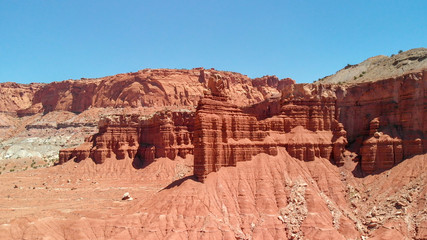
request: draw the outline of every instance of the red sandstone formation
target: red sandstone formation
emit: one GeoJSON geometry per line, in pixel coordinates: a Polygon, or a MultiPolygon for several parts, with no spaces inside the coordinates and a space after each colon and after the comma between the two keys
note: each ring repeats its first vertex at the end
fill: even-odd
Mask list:
{"type": "Polygon", "coordinates": [[[170,113],[161,113],[147,120],[138,119],[138,116],[116,116],[112,118],[106,118],[100,121],[98,134],[88,141],[93,143],[74,149],[62,150],[60,154],[60,164],[76,157],[76,162],[89,157],[97,163],[102,163],[107,159],[140,158],[150,162],[159,157],[167,157],[173,160],[177,154],[184,158],[187,153],[193,154],[194,143],[195,167],[195,174],[202,182],[209,172],[215,172],[224,166],[236,166],[237,162],[250,160],[252,156],[262,153],[273,155],[277,154],[277,147],[282,146],[286,148],[291,156],[304,161],[313,161],[316,156],[332,160],[338,165],[342,165],[342,155],[347,144],[346,133],[342,125],[336,121],[335,102],[336,98],[331,86],[305,85],[291,85],[284,90],[280,102],[281,107],[279,115],[264,119],[250,112],[256,112],[246,109],[247,113],[230,102],[227,94],[230,90],[229,80],[217,74],[209,76],[208,85],[210,92],[199,103],[194,122],[192,113],[187,113],[183,118],[183,113],[174,113],[176,117],[172,120],[170,113]]]}
{"type": "MultiPolygon", "coordinates": [[[[188,113],[189,119],[185,125],[177,124],[166,117],[153,117],[150,124],[145,121],[101,121],[99,134],[94,137],[92,147],[85,152],[80,149],[62,151],[60,159],[64,162],[76,156],[78,160],[90,157],[97,163],[102,163],[108,158],[138,157],[150,162],[157,157],[168,157],[173,160],[177,154],[183,157],[188,153],[192,154],[194,143],[195,166],[195,174],[202,182],[210,172],[215,172],[224,166],[235,166],[237,162],[250,160],[252,156],[262,153],[276,155],[278,145],[285,147],[291,156],[304,161],[311,161],[318,157],[329,159],[339,166],[343,165],[344,154],[347,144],[347,133],[344,125],[336,119],[342,119],[346,122],[353,121],[346,118],[349,108],[343,106],[344,95],[352,98],[360,92],[360,85],[344,87],[334,85],[292,84],[282,90],[282,98],[272,98],[261,103],[244,108],[240,108],[230,102],[229,95],[231,87],[230,80],[218,74],[208,75],[202,70],[201,81],[206,81],[210,90],[200,102],[193,121],[193,113],[188,113]],[[157,125],[153,134],[153,127],[146,127],[151,124],[157,125]]],[[[365,117],[380,117],[371,122],[371,132],[363,130],[353,131],[353,137],[366,138],[360,150],[356,147],[356,151],[361,153],[362,170],[368,174],[378,170],[389,169],[408,157],[425,152],[423,148],[425,144],[423,129],[424,125],[417,120],[415,125],[408,125],[404,117],[395,118],[387,117],[393,114],[382,109],[388,106],[366,105],[361,101],[355,108],[372,112],[365,117]],[[379,119],[388,123],[380,126],[379,119]],[[385,133],[377,132],[379,128],[384,129],[385,133]]],[[[406,77],[410,84],[424,84],[425,78],[416,78],[417,74],[411,74],[406,77]]],[[[419,104],[408,108],[415,114],[420,114],[419,104]]],[[[388,80],[373,83],[367,87],[383,86],[388,80]]],[[[271,85],[276,84],[270,78],[264,77],[265,82],[271,85]]]]}
{"type": "MultiPolygon", "coordinates": [[[[393,78],[381,80],[375,82],[361,83],[337,88],[337,106],[339,110],[338,120],[343,123],[348,135],[349,141],[354,141],[361,137],[369,136],[369,126],[371,121],[375,118],[379,118],[380,122],[379,128],[383,129],[393,136],[397,136],[404,140],[416,139],[417,138],[423,139],[427,134],[427,128],[426,119],[427,113],[424,106],[427,104],[427,70],[416,72],[393,78]]],[[[423,143],[425,148],[427,143],[423,143]]]]}
{"type": "MultiPolygon", "coordinates": [[[[208,79],[214,76],[225,79],[228,86],[228,93],[232,102],[239,105],[247,105],[261,101],[270,96],[278,93],[277,89],[285,84],[290,84],[293,80],[289,79],[281,80],[274,84],[261,82],[252,83],[251,79],[244,75],[232,72],[218,71],[212,69],[206,70],[202,68],[188,70],[147,69],[132,73],[122,74],[96,79],[69,80],[60,82],[55,82],[39,86],[31,92],[31,96],[25,98],[25,103],[14,108],[20,116],[34,114],[40,112],[45,113],[56,110],[63,110],[81,113],[90,107],[164,107],[168,106],[189,107],[195,107],[199,99],[203,96],[203,92],[208,86],[208,79]]],[[[7,94],[11,96],[19,96],[19,94],[7,94]]]]}
{"type": "Polygon", "coordinates": [[[256,87],[268,86],[271,87],[278,89],[280,91],[287,87],[296,83],[295,80],[288,78],[283,79],[279,80],[276,76],[263,76],[265,77],[257,78],[253,79],[252,82],[253,86],[256,87]]]}
{"type": "MultiPolygon", "coordinates": [[[[386,170],[390,169],[394,166],[402,161],[404,156],[404,153],[402,145],[402,140],[398,138],[393,138],[388,135],[378,131],[380,124],[379,120],[380,119],[376,118],[371,121],[370,126],[370,138],[364,141],[361,150],[362,161],[361,162],[362,166],[362,170],[366,173],[372,173],[377,170],[386,170]]],[[[409,151],[408,155],[413,154],[422,154],[422,148],[421,141],[419,138],[417,152],[412,149],[405,148],[409,151]]]]}
{"type": "Polygon", "coordinates": [[[103,163],[108,159],[132,159],[143,160],[147,162],[152,162],[155,158],[166,157],[174,160],[177,155],[184,158],[188,154],[193,154],[192,136],[193,126],[193,114],[187,111],[173,112],[168,111],[166,112],[160,112],[149,118],[141,117],[137,115],[115,115],[103,118],[99,123],[99,133],[87,139],[85,143],[78,147],[70,149],[64,149],[60,151],[59,163],[63,163],[71,159],[79,161],[90,158],[97,163],[103,163]]]}
{"type": "Polygon", "coordinates": [[[427,135],[427,126],[426,122],[427,114],[427,110],[425,106],[427,103],[427,71],[421,71],[389,79],[368,83],[362,83],[355,85],[351,85],[337,91],[337,103],[340,113],[338,118],[343,124],[348,133],[349,142],[354,142],[355,150],[359,152],[358,147],[362,146],[360,150],[362,168],[366,173],[370,173],[380,170],[385,170],[389,169],[400,162],[409,157],[427,152],[427,142],[425,138],[427,135]]]}
{"type": "MultiPolygon", "coordinates": [[[[334,160],[337,165],[342,165],[342,154],[347,143],[345,130],[335,119],[335,96],[330,88],[322,86],[291,85],[286,91],[282,93],[281,108],[281,113],[273,117],[260,120],[253,114],[245,113],[236,106],[228,102],[221,92],[215,91],[201,100],[196,113],[194,133],[194,173],[202,182],[210,172],[215,172],[224,166],[236,166],[237,162],[250,160],[252,156],[263,152],[272,155],[277,154],[277,146],[284,146],[291,156],[304,161],[312,161],[317,157],[334,160]]],[[[220,81],[216,81],[218,85],[223,85],[220,81]]]]}
{"type": "Polygon", "coordinates": [[[236,162],[249,160],[252,156],[263,152],[274,155],[277,151],[275,142],[264,142],[265,137],[267,136],[266,129],[259,130],[255,128],[257,121],[255,117],[244,113],[234,105],[227,102],[226,97],[216,96],[207,96],[200,101],[196,114],[194,132],[194,154],[195,158],[194,167],[194,174],[202,181],[208,173],[217,171],[223,166],[236,166],[236,162]]]}
{"type": "Polygon", "coordinates": [[[43,84],[39,84],[33,83],[28,85],[24,84],[20,84],[9,82],[5,83],[0,83],[0,112],[4,112],[16,114],[17,110],[28,108],[32,105],[32,101],[35,93],[45,85],[43,84]]]}

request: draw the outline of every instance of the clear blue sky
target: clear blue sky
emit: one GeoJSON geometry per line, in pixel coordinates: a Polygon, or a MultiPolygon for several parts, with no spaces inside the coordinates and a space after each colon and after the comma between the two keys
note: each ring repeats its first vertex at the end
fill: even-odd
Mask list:
{"type": "Polygon", "coordinates": [[[100,77],[149,68],[187,68],[202,67],[239,72],[252,77],[275,75],[281,78],[290,77],[299,82],[310,82],[334,73],[348,63],[354,64],[376,55],[390,55],[401,50],[427,46],[427,0],[394,1],[390,0],[340,1],[308,1],[288,0],[284,1],[180,0],[148,1],[42,0],[0,0],[0,82],[12,81],[22,83],[60,81],[70,79],[100,77]]]}

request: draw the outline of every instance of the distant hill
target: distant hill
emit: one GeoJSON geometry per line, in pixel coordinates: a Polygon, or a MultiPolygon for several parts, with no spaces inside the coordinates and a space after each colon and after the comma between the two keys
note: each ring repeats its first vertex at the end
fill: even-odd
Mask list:
{"type": "Polygon", "coordinates": [[[415,48],[389,57],[387,56],[381,55],[369,58],[361,63],[354,65],[348,65],[334,74],[323,78],[314,83],[326,83],[330,84],[347,83],[358,83],[383,79],[401,75],[415,71],[427,69],[427,48],[415,48]]]}

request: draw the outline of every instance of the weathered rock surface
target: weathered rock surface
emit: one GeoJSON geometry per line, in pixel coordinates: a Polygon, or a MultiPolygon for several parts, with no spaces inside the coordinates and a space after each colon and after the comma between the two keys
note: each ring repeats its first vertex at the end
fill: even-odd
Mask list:
{"type": "Polygon", "coordinates": [[[34,97],[34,95],[38,90],[44,86],[44,84],[34,83],[26,85],[27,84],[20,84],[9,82],[4,83],[0,83],[0,112],[6,112],[16,114],[17,110],[28,108],[32,105],[32,101],[34,97]]]}
{"type": "Polygon", "coordinates": [[[39,114],[19,118],[8,114],[3,114],[5,121],[8,127],[0,129],[0,174],[12,169],[3,166],[8,162],[16,162],[12,166],[18,166],[12,170],[18,171],[22,169],[37,167],[33,162],[43,161],[45,166],[49,166],[58,160],[58,153],[60,149],[70,147],[78,146],[83,142],[85,137],[96,133],[97,127],[95,119],[100,118],[97,114],[93,117],[85,116],[79,116],[70,112],[52,112],[45,115],[39,114]]]}
{"type": "MultiPolygon", "coordinates": [[[[1,83],[0,88],[0,140],[0,160],[8,160],[28,158],[43,159],[56,162],[58,149],[74,147],[96,131],[97,123],[101,116],[137,114],[141,116],[149,115],[167,108],[174,111],[187,110],[193,111],[199,99],[207,89],[209,79],[214,76],[221,78],[227,83],[227,94],[234,96],[230,99],[238,105],[253,103],[278,94],[277,87],[281,81],[272,84],[263,82],[253,85],[251,79],[244,75],[236,73],[199,68],[191,70],[148,69],[133,73],[123,74],[96,79],[69,80],[47,84],[29,84],[1,83]]],[[[150,154],[155,150],[149,145],[154,141],[158,140],[148,139],[146,148],[140,147],[138,155],[144,155],[145,159],[153,158],[150,154]]],[[[188,152],[193,151],[186,148],[176,149],[183,157],[188,152]]],[[[160,152],[169,150],[157,150],[159,156],[164,156],[160,152]]],[[[86,150],[82,146],[80,158],[86,150]]],[[[149,137],[158,136],[157,132],[153,135],[148,134],[149,137]]],[[[97,153],[101,154],[102,150],[97,153]]]]}
{"type": "MultiPolygon", "coordinates": [[[[273,94],[278,94],[279,81],[273,84],[258,82],[254,85],[249,77],[236,73],[212,70],[207,70],[200,68],[189,70],[151,69],[147,69],[132,73],[122,74],[96,79],[69,80],[60,82],[55,82],[41,86],[37,91],[33,92],[34,97],[26,99],[25,105],[21,104],[18,113],[22,116],[42,112],[46,113],[57,110],[62,110],[80,113],[91,107],[113,107],[117,108],[130,107],[164,107],[169,106],[194,107],[208,86],[208,79],[214,76],[223,78],[229,90],[229,94],[233,102],[240,105],[245,105],[258,102],[273,94]]],[[[283,82],[293,81],[288,79],[283,82]]]]}
{"type": "MultiPolygon", "coordinates": [[[[282,115],[258,121],[254,115],[246,114],[223,98],[215,96],[208,96],[200,101],[196,114],[194,133],[194,173],[201,181],[211,172],[215,172],[224,166],[236,166],[237,162],[250,160],[252,156],[261,153],[276,155],[278,145],[286,148],[290,155],[304,161],[313,161],[317,156],[332,160],[336,157],[335,162],[341,165],[341,155],[346,144],[345,133],[339,130],[333,131],[331,122],[326,128],[322,125],[320,130],[318,125],[310,125],[309,114],[313,109],[305,106],[299,108],[292,104],[284,105],[282,115]],[[299,125],[291,125],[295,121],[300,121],[299,125]],[[295,111],[289,110],[290,108],[298,110],[295,111]],[[311,130],[307,129],[311,126],[311,130]]],[[[333,121],[332,115],[327,111],[329,122],[333,121]]]]}
{"type": "MultiPolygon", "coordinates": [[[[200,101],[196,112],[194,132],[194,138],[195,174],[202,182],[210,172],[215,172],[225,166],[236,166],[237,162],[250,160],[252,156],[262,153],[266,153],[270,155],[276,155],[278,146],[284,146],[291,156],[304,161],[313,161],[316,157],[320,157],[332,160],[338,165],[342,165],[342,154],[347,143],[345,130],[342,125],[336,121],[335,104],[336,98],[333,91],[327,87],[310,85],[292,85],[282,91],[281,110],[279,115],[261,120],[255,114],[245,113],[236,106],[228,102],[227,98],[222,92],[212,91],[212,95],[208,95],[200,101]]],[[[256,112],[255,110],[245,109],[249,112],[256,112]]]]}
{"type": "MultiPolygon", "coordinates": [[[[402,140],[397,138],[391,138],[389,135],[378,132],[378,129],[380,124],[378,118],[376,118],[370,122],[370,138],[364,141],[361,150],[361,154],[362,158],[361,162],[363,171],[366,173],[371,173],[377,170],[386,170],[391,168],[395,165],[399,163],[403,160],[403,153],[402,140]]],[[[421,142],[420,142],[420,146],[422,149],[421,142]]]]}
{"type": "MultiPolygon", "coordinates": [[[[424,92],[420,92],[418,87],[423,87],[425,80],[425,71],[402,76],[397,79],[389,79],[366,84],[352,85],[346,87],[334,85],[310,84],[291,84],[282,89],[280,98],[274,97],[246,108],[241,108],[234,104],[229,97],[230,89],[229,79],[225,78],[218,74],[212,75],[206,80],[209,88],[204,98],[200,100],[195,116],[189,112],[185,126],[178,125],[173,121],[154,116],[150,121],[159,123],[154,133],[150,124],[135,120],[138,116],[133,116],[134,120],[107,124],[101,123],[99,135],[87,140],[94,142],[86,151],[80,148],[61,151],[61,163],[79,155],[76,161],[89,157],[98,163],[104,162],[106,158],[121,159],[127,157],[144,159],[150,162],[157,157],[168,157],[173,160],[177,154],[184,158],[187,153],[192,154],[194,143],[195,166],[195,175],[202,181],[211,172],[217,171],[224,166],[235,166],[237,162],[247,160],[258,153],[276,154],[278,145],[285,147],[291,156],[306,161],[312,161],[316,157],[322,157],[330,160],[339,166],[343,165],[345,149],[348,143],[346,129],[352,130],[350,138],[352,149],[361,155],[362,170],[367,173],[389,169],[408,157],[425,152],[425,127],[422,120],[427,113],[419,102],[425,101],[424,92]],[[397,81],[402,83],[393,87],[397,100],[391,103],[385,100],[383,105],[377,106],[370,98],[390,95],[390,88],[385,88],[386,92],[366,96],[369,88],[381,88],[397,81]],[[351,114],[359,115],[359,125],[350,124],[357,118],[351,114]],[[410,119],[405,117],[408,112],[415,117],[410,119]],[[359,114],[365,111],[370,113],[364,116],[359,114]],[[181,135],[174,131],[180,127],[181,135]],[[367,119],[372,119],[371,124],[367,123],[367,119]],[[390,108],[390,103],[396,107],[390,108]],[[354,101],[358,102],[349,106],[354,101]],[[186,143],[182,144],[183,138],[186,143]],[[341,118],[344,124],[340,123],[341,118]]],[[[261,80],[275,87],[274,77],[266,77],[261,80]]],[[[116,116],[121,119],[127,116],[116,116]]]]}
{"type": "Polygon", "coordinates": [[[115,159],[120,160],[128,158],[137,161],[153,162],[155,158],[166,157],[173,159],[177,156],[185,157],[188,154],[193,154],[192,134],[194,124],[193,113],[188,111],[167,111],[157,113],[148,118],[142,117],[138,115],[115,115],[102,118],[99,123],[99,132],[86,140],[84,144],[75,148],[61,150],[59,154],[59,163],[63,163],[71,159],[79,161],[90,158],[97,163],[103,163],[108,159],[115,159]]]}
{"type": "Polygon", "coordinates": [[[361,153],[362,157],[362,166],[366,172],[370,173],[376,170],[382,170],[389,169],[403,159],[419,154],[427,152],[427,143],[426,139],[427,133],[427,110],[425,107],[427,103],[427,71],[424,71],[412,73],[394,78],[368,83],[364,83],[343,87],[339,87],[337,91],[337,106],[339,110],[338,120],[343,123],[344,127],[347,132],[349,141],[352,145],[354,150],[361,153]]]}
{"type": "Polygon", "coordinates": [[[424,107],[427,100],[427,70],[422,71],[370,83],[363,83],[339,88],[338,93],[337,104],[340,111],[339,119],[347,130],[349,139],[354,141],[359,135],[367,136],[369,132],[369,125],[371,120],[378,117],[380,121],[380,129],[387,129],[392,134],[398,134],[412,138],[427,133],[427,127],[425,124],[426,111],[424,107]],[[402,128],[401,131],[398,127],[402,128]]]}

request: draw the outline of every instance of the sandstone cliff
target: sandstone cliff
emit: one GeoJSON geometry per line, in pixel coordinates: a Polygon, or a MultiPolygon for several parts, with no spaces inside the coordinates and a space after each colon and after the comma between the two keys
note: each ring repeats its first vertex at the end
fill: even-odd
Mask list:
{"type": "Polygon", "coordinates": [[[377,81],[370,83],[364,83],[337,88],[337,106],[339,110],[339,114],[338,118],[343,124],[348,134],[348,138],[354,150],[358,152],[362,145],[360,152],[362,156],[362,167],[366,172],[371,173],[376,170],[380,170],[389,169],[403,159],[419,154],[427,152],[427,143],[426,139],[427,133],[427,110],[425,107],[427,103],[427,71],[416,72],[397,77],[377,81]],[[364,167],[368,165],[372,165],[369,167],[364,167]],[[372,167],[376,164],[377,167],[372,167]]]}
{"type": "Polygon", "coordinates": [[[61,150],[59,154],[59,163],[61,164],[71,159],[80,161],[90,157],[95,163],[102,164],[108,159],[120,160],[125,159],[134,159],[136,167],[143,161],[148,163],[153,162],[155,158],[166,157],[173,159],[177,156],[185,158],[187,154],[193,154],[192,136],[194,123],[193,117],[193,113],[188,111],[177,111],[175,112],[168,111],[156,113],[152,116],[147,118],[136,115],[114,115],[102,118],[99,122],[99,132],[91,137],[87,138],[85,143],[75,148],[61,150]]]}
{"type": "Polygon", "coordinates": [[[28,85],[24,84],[20,84],[9,82],[5,83],[0,83],[0,112],[6,113],[10,113],[15,115],[17,110],[29,108],[33,103],[33,99],[36,92],[42,88],[45,84],[41,84],[33,83],[28,85]]]}
{"type": "Polygon", "coordinates": [[[285,147],[291,156],[304,161],[313,161],[316,157],[320,157],[332,160],[338,165],[342,164],[344,149],[347,142],[343,127],[335,119],[335,108],[324,99],[308,100],[302,104],[303,98],[283,99],[282,111],[280,115],[258,121],[255,115],[245,113],[234,105],[228,103],[226,98],[214,95],[206,97],[200,101],[196,114],[194,132],[194,169],[194,173],[202,182],[210,172],[215,172],[225,166],[236,166],[237,162],[250,160],[252,156],[262,153],[277,155],[277,146],[285,147]]]}
{"type": "MultiPolygon", "coordinates": [[[[132,73],[122,74],[96,79],[69,80],[47,84],[29,84],[1,83],[0,88],[0,130],[2,142],[0,144],[0,160],[6,160],[31,163],[33,160],[56,161],[59,149],[73,147],[82,143],[84,139],[88,137],[96,131],[98,121],[101,116],[137,114],[141,116],[149,115],[166,108],[175,111],[179,111],[183,109],[194,111],[198,101],[208,89],[208,80],[212,75],[224,79],[227,85],[227,94],[232,96],[231,101],[238,105],[244,105],[262,100],[279,94],[279,88],[285,84],[291,84],[293,80],[289,79],[280,80],[274,77],[267,76],[261,79],[271,78],[275,81],[254,81],[242,74],[200,68],[189,70],[147,69],[132,73]]],[[[183,155],[184,149],[177,154],[183,155]]],[[[0,173],[9,170],[5,168],[0,173]]]]}
{"type": "MultiPolygon", "coordinates": [[[[194,173],[202,182],[209,173],[217,171],[224,166],[235,166],[237,162],[250,160],[252,156],[262,153],[275,155],[279,146],[285,147],[291,156],[304,161],[311,161],[318,157],[329,159],[340,167],[343,163],[347,146],[361,156],[361,168],[366,173],[387,170],[409,157],[426,152],[426,127],[423,120],[427,114],[423,106],[426,100],[424,87],[426,80],[426,70],[394,78],[368,83],[344,86],[324,84],[289,84],[281,90],[281,97],[271,97],[263,102],[242,108],[234,104],[230,94],[232,89],[229,79],[217,74],[210,75],[208,79],[203,79],[211,91],[205,91],[205,97],[200,100],[196,113],[188,112],[186,126],[176,125],[176,121],[153,117],[150,124],[139,121],[130,122],[126,121],[101,121],[99,134],[87,140],[92,141],[90,149],[70,149],[61,151],[60,163],[79,155],[77,161],[89,157],[101,164],[108,158],[136,157],[151,162],[157,157],[168,157],[173,160],[179,154],[182,158],[188,153],[195,155],[194,173]],[[146,125],[157,123],[156,131],[146,125]],[[186,143],[181,147],[183,137],[186,143]],[[347,131],[350,142],[348,146],[347,131]]],[[[277,86],[277,79],[273,77],[267,77],[257,80],[273,86],[277,86]]],[[[127,118],[126,116],[117,116],[117,120],[127,118]]],[[[201,78],[206,76],[202,70],[201,78]]]]}
{"type": "Polygon", "coordinates": [[[80,113],[91,107],[112,107],[117,108],[130,107],[134,108],[141,107],[164,107],[168,106],[187,107],[194,107],[207,88],[206,80],[215,74],[225,79],[233,102],[239,105],[246,105],[258,102],[270,96],[278,93],[277,89],[293,81],[289,79],[271,82],[255,81],[253,85],[251,78],[244,75],[236,73],[199,68],[190,70],[147,69],[132,73],[120,74],[103,78],[93,79],[70,80],[50,83],[33,92],[35,98],[27,98],[26,105],[20,105],[18,113],[22,116],[41,112],[45,113],[56,110],[62,110],[80,113]]]}

